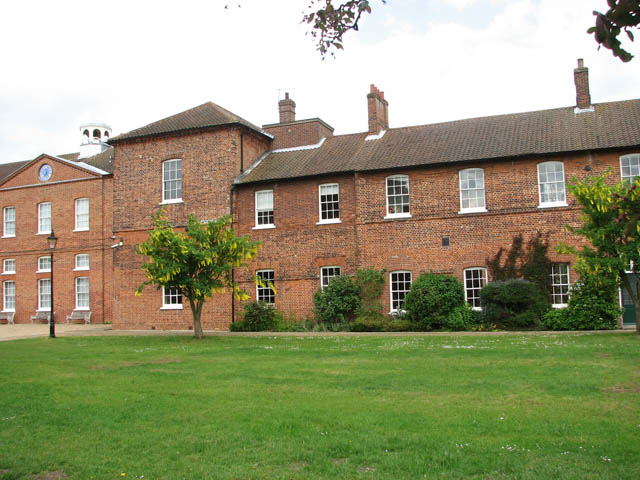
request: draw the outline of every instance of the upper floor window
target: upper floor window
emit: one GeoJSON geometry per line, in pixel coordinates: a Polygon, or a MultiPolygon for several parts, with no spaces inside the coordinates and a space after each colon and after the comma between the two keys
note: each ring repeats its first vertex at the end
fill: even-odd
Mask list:
{"type": "Polygon", "coordinates": [[[75,200],[75,231],[84,231],[89,230],[89,198],[81,198],[75,200]]]}
{"type": "Polygon", "coordinates": [[[183,299],[181,289],[178,287],[168,286],[170,287],[163,287],[162,290],[163,302],[162,309],[183,309],[183,299]]]}
{"type": "Polygon", "coordinates": [[[409,188],[409,178],[405,175],[395,175],[386,178],[386,187],[387,213],[386,218],[399,217],[410,217],[409,188]]]}
{"type": "Polygon", "coordinates": [[[15,274],[16,272],[16,260],[14,259],[5,259],[3,262],[3,274],[15,274]]]}
{"type": "Polygon", "coordinates": [[[412,283],[412,276],[411,272],[405,271],[390,272],[390,296],[391,312],[397,312],[401,310],[406,295],[409,291],[412,283]]]}
{"type": "Polygon", "coordinates": [[[182,176],[181,159],[173,159],[163,162],[163,203],[167,203],[182,202],[182,176]]]}
{"type": "Polygon", "coordinates": [[[89,281],[88,277],[79,277],[75,279],[76,305],[76,310],[87,310],[90,308],[89,293],[89,281]]]}
{"type": "Polygon", "coordinates": [[[631,154],[629,155],[625,155],[620,157],[621,178],[624,181],[634,182],[636,177],[640,176],[640,154],[631,154]]]}
{"type": "Polygon", "coordinates": [[[255,220],[256,228],[270,228],[274,227],[273,190],[266,190],[264,191],[259,191],[255,193],[255,220]]]}
{"type": "Polygon", "coordinates": [[[89,255],[87,254],[79,254],[75,256],[75,270],[89,270],[90,266],[89,261],[89,255]]]}
{"type": "Polygon", "coordinates": [[[487,270],[484,268],[470,268],[464,270],[465,294],[466,302],[475,309],[479,310],[481,308],[480,299],[480,291],[487,282],[487,270]]]}
{"type": "Polygon", "coordinates": [[[274,270],[260,270],[255,273],[263,282],[264,286],[256,285],[256,296],[257,300],[271,305],[275,304],[275,293],[272,287],[274,284],[274,270]]]}
{"type": "Polygon", "coordinates": [[[51,283],[49,278],[38,280],[38,310],[50,311],[51,307],[51,283]]]}
{"type": "Polygon", "coordinates": [[[3,235],[5,237],[14,237],[16,234],[16,224],[15,207],[5,207],[3,210],[3,215],[4,219],[3,226],[4,226],[3,235]]]}
{"type": "Polygon", "coordinates": [[[339,184],[325,184],[319,186],[319,207],[320,219],[319,223],[338,223],[340,219],[339,192],[339,184]]]}
{"type": "Polygon", "coordinates": [[[329,266],[327,267],[321,267],[321,288],[323,291],[325,287],[329,285],[330,282],[333,278],[341,276],[341,268],[337,266],[329,266]]]}
{"type": "Polygon", "coordinates": [[[567,307],[569,300],[569,291],[570,287],[569,276],[569,268],[567,263],[554,263],[552,266],[551,276],[552,298],[552,306],[555,308],[567,307]]]}
{"type": "Polygon", "coordinates": [[[471,168],[469,169],[461,170],[459,175],[460,191],[461,213],[476,212],[482,212],[486,211],[485,204],[484,171],[480,168],[471,168]]]}
{"type": "Polygon", "coordinates": [[[51,203],[47,202],[38,204],[38,234],[47,234],[51,233],[51,203]]]}
{"type": "Polygon", "coordinates": [[[15,281],[4,281],[3,284],[3,311],[15,312],[15,281]]]}
{"type": "Polygon", "coordinates": [[[540,207],[566,206],[565,186],[564,177],[564,168],[562,162],[551,161],[538,164],[537,168],[538,172],[539,197],[540,207]]]}
{"type": "Polygon", "coordinates": [[[51,270],[51,257],[49,256],[38,257],[38,267],[37,272],[50,272],[51,270]]]}

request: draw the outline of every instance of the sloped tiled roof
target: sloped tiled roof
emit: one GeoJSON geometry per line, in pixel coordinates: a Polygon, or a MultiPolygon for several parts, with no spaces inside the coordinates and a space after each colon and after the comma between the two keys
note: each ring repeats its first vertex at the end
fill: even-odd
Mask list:
{"type": "Polygon", "coordinates": [[[30,163],[31,160],[15,162],[10,163],[0,164],[0,183],[12,174],[29,163],[30,163]]]}
{"type": "Polygon", "coordinates": [[[266,135],[262,129],[229,111],[211,102],[208,102],[199,106],[155,122],[145,126],[109,139],[108,143],[115,144],[122,141],[145,137],[218,126],[237,124],[242,125],[259,133],[266,135]]]}
{"type": "Polygon", "coordinates": [[[276,151],[266,154],[255,167],[236,179],[236,183],[250,183],[345,172],[381,170],[460,162],[479,161],[494,159],[638,146],[640,145],[640,99],[596,104],[593,112],[576,113],[574,107],[477,118],[428,125],[390,129],[379,139],[365,141],[366,133],[329,137],[319,148],[288,151],[276,151]]]}

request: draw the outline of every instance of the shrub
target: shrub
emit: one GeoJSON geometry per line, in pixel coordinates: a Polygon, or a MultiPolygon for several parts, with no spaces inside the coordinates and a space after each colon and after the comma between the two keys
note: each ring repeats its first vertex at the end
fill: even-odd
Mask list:
{"type": "Polygon", "coordinates": [[[358,316],[350,325],[350,330],[356,332],[381,332],[385,330],[385,320],[384,316],[358,316]]]}
{"type": "Polygon", "coordinates": [[[581,272],[582,276],[574,285],[571,292],[568,309],[568,315],[570,323],[572,329],[583,330],[614,329],[617,324],[617,319],[621,312],[618,306],[618,289],[615,279],[602,275],[597,275],[581,272]]]}
{"type": "Polygon", "coordinates": [[[464,292],[462,284],[455,277],[439,274],[427,273],[420,276],[412,285],[404,300],[403,308],[407,311],[407,319],[412,322],[416,329],[423,330],[431,330],[445,327],[451,314],[458,308],[464,305],[464,292]]]}
{"type": "Polygon", "coordinates": [[[458,307],[452,312],[451,312],[443,326],[446,330],[459,331],[471,330],[475,326],[479,324],[479,312],[472,309],[471,305],[465,303],[458,307]]]}
{"type": "Polygon", "coordinates": [[[383,317],[382,311],[381,296],[385,283],[385,269],[379,270],[369,268],[356,271],[355,281],[360,289],[360,294],[361,304],[358,312],[358,316],[376,316],[383,317]]]}
{"type": "Polygon", "coordinates": [[[483,308],[481,319],[482,323],[494,324],[503,329],[527,329],[539,327],[542,316],[548,308],[547,302],[534,283],[524,280],[515,279],[504,281],[496,281],[485,285],[480,292],[481,304],[483,308]]]}
{"type": "Polygon", "coordinates": [[[572,330],[573,328],[569,319],[568,309],[563,308],[561,309],[551,309],[544,314],[543,319],[543,324],[546,329],[551,330],[572,330]]]}
{"type": "Polygon", "coordinates": [[[313,300],[314,302],[314,312],[318,321],[323,323],[332,324],[348,322],[354,318],[361,304],[360,295],[360,288],[352,278],[348,277],[335,277],[331,281],[325,288],[315,292],[313,300]]]}
{"type": "Polygon", "coordinates": [[[230,330],[238,332],[269,331],[281,330],[284,325],[284,320],[282,314],[278,311],[274,307],[263,302],[254,301],[246,305],[242,320],[234,322],[230,325],[230,330]]]}

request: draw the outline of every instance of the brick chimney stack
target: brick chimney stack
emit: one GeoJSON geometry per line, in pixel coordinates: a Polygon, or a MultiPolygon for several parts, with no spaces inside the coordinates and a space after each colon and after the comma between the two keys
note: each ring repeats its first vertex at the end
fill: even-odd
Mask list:
{"type": "Polygon", "coordinates": [[[279,111],[280,123],[287,123],[295,121],[295,113],[296,103],[289,98],[289,93],[285,91],[285,98],[279,101],[279,111]]]}
{"type": "Polygon", "coordinates": [[[577,59],[578,66],[574,70],[574,80],[576,88],[576,100],[577,108],[581,110],[591,109],[591,101],[589,89],[588,68],[584,67],[584,62],[582,58],[577,59]]]}
{"type": "Polygon", "coordinates": [[[368,108],[368,131],[369,135],[378,135],[382,130],[386,130],[389,128],[388,115],[388,103],[384,98],[384,92],[379,90],[373,83],[370,87],[370,92],[367,96],[368,108]]]}

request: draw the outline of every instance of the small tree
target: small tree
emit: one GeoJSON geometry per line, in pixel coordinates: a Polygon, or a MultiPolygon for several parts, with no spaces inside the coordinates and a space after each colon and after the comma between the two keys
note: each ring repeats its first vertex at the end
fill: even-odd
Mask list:
{"type": "Polygon", "coordinates": [[[578,249],[563,244],[557,248],[562,253],[574,253],[588,273],[611,275],[616,279],[619,285],[627,291],[636,308],[636,330],[640,334],[640,283],[632,284],[625,273],[631,268],[636,273],[640,272],[640,227],[636,215],[640,201],[640,178],[636,178],[634,183],[623,182],[612,187],[605,182],[609,172],[601,176],[588,178],[570,185],[569,190],[575,197],[582,207],[582,219],[584,223],[580,228],[567,227],[570,231],[586,238],[591,244],[578,249]]]}
{"type": "Polygon", "coordinates": [[[232,278],[232,272],[235,267],[246,267],[249,261],[256,257],[260,243],[251,241],[247,236],[237,237],[231,226],[231,217],[227,216],[203,224],[191,213],[185,232],[175,231],[166,218],[164,209],[153,216],[154,227],[146,241],[136,247],[136,252],[149,258],[141,265],[148,279],[136,289],[136,295],[140,295],[145,285],[154,285],[159,289],[163,287],[178,287],[189,301],[192,312],[195,337],[202,338],[201,313],[205,300],[215,293],[223,293],[229,288],[239,300],[245,300],[249,297],[232,278]]]}

